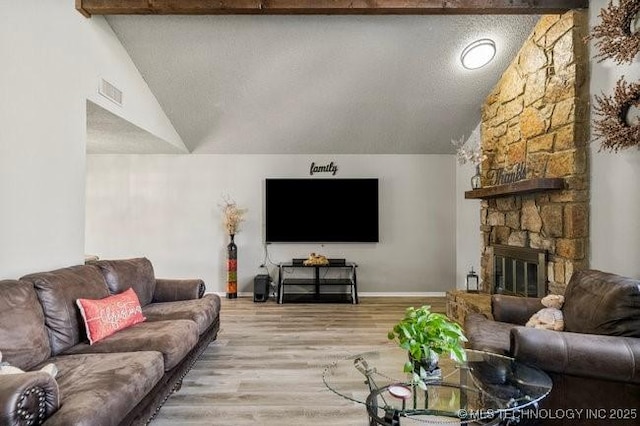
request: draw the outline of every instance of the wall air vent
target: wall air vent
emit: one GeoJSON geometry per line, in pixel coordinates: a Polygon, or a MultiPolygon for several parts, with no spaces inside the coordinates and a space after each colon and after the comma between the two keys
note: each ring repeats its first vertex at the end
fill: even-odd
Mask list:
{"type": "Polygon", "coordinates": [[[98,90],[98,93],[113,102],[120,106],[124,105],[123,104],[123,92],[119,89],[109,82],[101,78],[100,83],[98,90]]]}

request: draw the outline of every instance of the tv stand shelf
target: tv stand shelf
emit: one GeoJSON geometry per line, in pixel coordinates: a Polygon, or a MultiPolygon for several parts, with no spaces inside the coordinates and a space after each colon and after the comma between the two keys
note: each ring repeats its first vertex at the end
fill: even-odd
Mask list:
{"type": "Polygon", "coordinates": [[[288,262],[279,264],[279,273],[277,289],[277,301],[280,305],[286,301],[292,302],[349,303],[356,304],[358,303],[356,270],[357,264],[351,262],[337,263],[330,263],[326,265],[305,265],[298,263],[288,262]],[[321,270],[333,269],[339,268],[349,270],[349,278],[320,278],[320,274],[321,270]],[[285,294],[285,288],[288,286],[312,286],[313,290],[306,293],[293,293],[285,294]],[[325,293],[321,292],[321,287],[333,287],[338,286],[349,287],[350,293],[325,293]],[[296,270],[305,270],[313,269],[314,278],[295,277],[296,270]],[[285,274],[290,274],[292,277],[285,277],[285,274]]]}

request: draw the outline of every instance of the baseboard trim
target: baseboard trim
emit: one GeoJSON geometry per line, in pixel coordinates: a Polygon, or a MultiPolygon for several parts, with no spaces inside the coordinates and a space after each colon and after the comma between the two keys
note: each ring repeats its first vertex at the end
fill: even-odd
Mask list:
{"type": "MultiPolygon", "coordinates": [[[[360,297],[446,297],[446,292],[359,292],[358,295],[360,297]]],[[[253,297],[253,292],[239,292],[237,297],[253,297]]],[[[205,294],[209,293],[218,295],[221,297],[226,297],[226,292],[205,292],[205,294]]]]}
{"type": "MultiPolygon", "coordinates": [[[[226,292],[212,291],[206,291],[205,294],[215,294],[223,298],[226,298],[226,292]]],[[[237,293],[238,297],[253,297],[253,292],[239,292],[237,293]]]]}
{"type": "MultiPolygon", "coordinates": [[[[223,298],[226,298],[226,292],[212,291],[206,291],[205,294],[215,294],[223,298]]],[[[253,292],[239,292],[237,293],[238,297],[253,297],[253,292]]]]}
{"type": "Polygon", "coordinates": [[[446,297],[446,292],[358,292],[359,297],[446,297]]]}

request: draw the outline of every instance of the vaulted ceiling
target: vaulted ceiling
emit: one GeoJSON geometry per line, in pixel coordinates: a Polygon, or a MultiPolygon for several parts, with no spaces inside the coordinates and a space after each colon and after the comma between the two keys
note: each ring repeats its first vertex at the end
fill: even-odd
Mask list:
{"type": "Polygon", "coordinates": [[[284,16],[240,15],[197,16],[117,15],[107,19],[188,148],[195,153],[383,154],[452,153],[451,139],[469,135],[480,120],[480,106],[540,17],[533,15],[482,15],[364,16],[288,15],[284,16]],[[497,44],[497,53],[493,62],[478,70],[465,70],[460,63],[460,54],[465,45],[479,38],[492,38],[497,44]]]}

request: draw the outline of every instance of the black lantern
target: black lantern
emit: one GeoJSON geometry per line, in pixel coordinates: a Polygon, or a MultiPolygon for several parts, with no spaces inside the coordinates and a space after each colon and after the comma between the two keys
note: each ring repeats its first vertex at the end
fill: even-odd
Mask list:
{"type": "Polygon", "coordinates": [[[477,274],[473,269],[473,266],[466,277],[466,286],[467,292],[472,293],[478,293],[479,283],[479,278],[477,274]]]}

